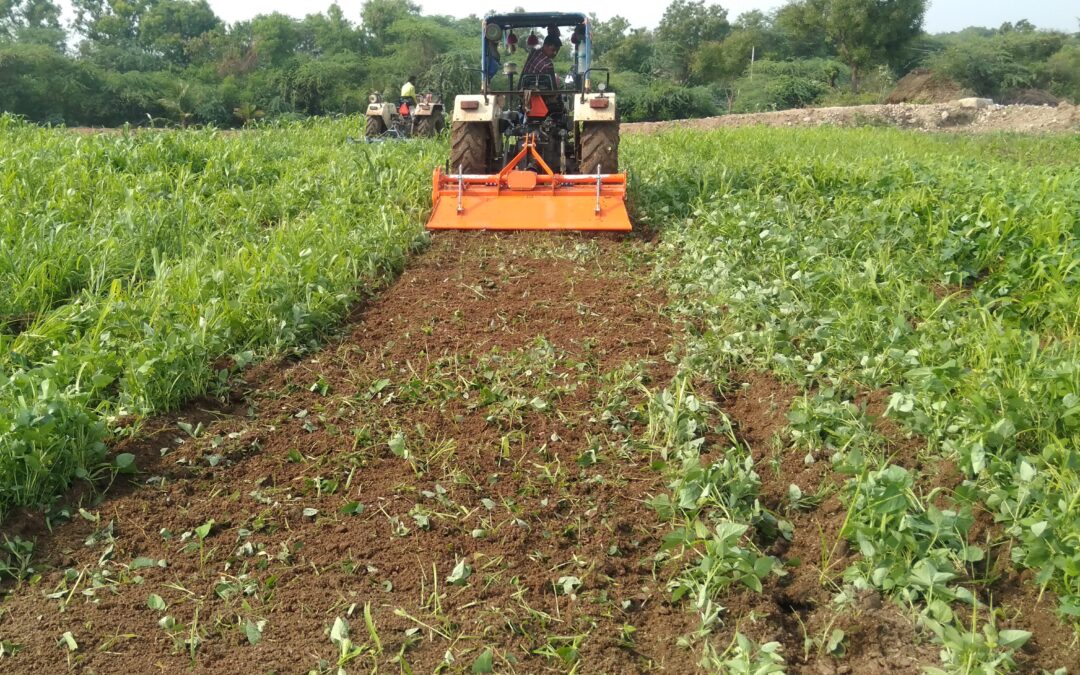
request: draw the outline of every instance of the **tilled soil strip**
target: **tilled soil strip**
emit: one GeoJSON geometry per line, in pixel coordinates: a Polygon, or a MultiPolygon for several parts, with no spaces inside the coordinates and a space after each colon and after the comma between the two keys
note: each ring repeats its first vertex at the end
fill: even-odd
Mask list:
{"type": "Polygon", "coordinates": [[[644,243],[603,237],[440,235],[389,290],[356,312],[342,341],[300,362],[265,364],[247,373],[226,407],[211,401],[151,421],[116,449],[137,455],[140,472],[131,486],[115,485],[102,502],[46,533],[39,522],[14,523],[16,529],[38,538],[34,562],[41,576],[15,589],[0,608],[0,637],[16,655],[3,659],[5,672],[57,672],[72,667],[84,672],[210,672],[335,670],[341,659],[351,668],[469,669],[490,659],[495,670],[565,670],[577,662],[582,672],[693,671],[693,661],[675,643],[696,621],[692,614],[669,604],[652,562],[666,528],[642,500],[664,490],[664,476],[649,468],[649,458],[620,449],[624,434],[612,434],[611,409],[632,409],[643,387],[663,387],[672,370],[663,358],[674,329],[660,314],[665,301],[631,254],[644,243]],[[338,618],[349,624],[349,644],[331,630],[338,618]]]}

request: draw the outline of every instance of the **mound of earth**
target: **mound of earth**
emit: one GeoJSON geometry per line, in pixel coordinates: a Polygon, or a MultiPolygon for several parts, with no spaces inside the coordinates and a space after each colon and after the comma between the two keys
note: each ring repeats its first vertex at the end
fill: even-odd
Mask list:
{"type": "Polygon", "coordinates": [[[851,127],[866,126],[889,126],[926,131],[956,131],[973,133],[1002,132],[1055,133],[1080,131],[1080,107],[1064,102],[1056,107],[1025,105],[998,105],[987,100],[968,98],[947,103],[922,105],[909,103],[799,109],[660,122],[624,123],[621,128],[623,133],[653,133],[676,128],[706,129],[760,125],[774,127],[823,126],[851,127]]]}
{"type": "Polygon", "coordinates": [[[895,88],[884,101],[889,104],[906,103],[945,103],[973,95],[969,91],[947,76],[922,68],[917,68],[906,75],[898,81],[895,88]]]}
{"type": "Polygon", "coordinates": [[[1040,89],[1022,89],[1008,94],[1002,102],[1006,104],[1049,106],[1057,106],[1061,103],[1061,99],[1048,91],[1040,89]]]}

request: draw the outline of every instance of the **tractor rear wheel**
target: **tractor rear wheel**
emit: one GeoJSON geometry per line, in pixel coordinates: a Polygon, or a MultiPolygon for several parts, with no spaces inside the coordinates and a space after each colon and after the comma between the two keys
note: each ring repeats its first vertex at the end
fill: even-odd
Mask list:
{"type": "Polygon", "coordinates": [[[594,174],[599,166],[600,173],[609,174],[618,172],[619,122],[586,122],[581,125],[580,146],[579,172],[585,174],[594,174]]]}
{"type": "Polygon", "coordinates": [[[453,122],[451,130],[450,172],[455,174],[459,169],[466,174],[482,174],[488,172],[490,136],[487,123],[453,122]]]}
{"type": "Polygon", "coordinates": [[[366,118],[365,127],[365,138],[375,138],[383,135],[386,131],[386,124],[381,116],[368,115],[366,118]]]}
{"type": "Polygon", "coordinates": [[[418,116],[416,119],[416,124],[415,128],[417,136],[427,138],[434,137],[437,133],[435,126],[435,120],[433,115],[427,116],[418,116]]]}

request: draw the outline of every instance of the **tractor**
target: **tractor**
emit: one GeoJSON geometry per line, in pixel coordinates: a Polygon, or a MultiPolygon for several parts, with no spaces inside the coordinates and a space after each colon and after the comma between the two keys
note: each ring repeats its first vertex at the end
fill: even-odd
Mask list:
{"type": "Polygon", "coordinates": [[[433,211],[427,229],[552,230],[632,230],[625,203],[627,175],[618,171],[619,119],[616,97],[610,90],[610,71],[591,65],[591,25],[585,13],[496,13],[483,18],[481,26],[481,91],[456,97],[452,114],[450,156],[445,168],[436,168],[433,178],[433,211]],[[568,48],[570,59],[554,59],[555,74],[527,67],[550,38],[568,48]],[[521,36],[527,35],[524,49],[517,49],[521,36]],[[513,58],[519,50],[524,58],[513,58]]]}
{"type": "Polygon", "coordinates": [[[435,137],[445,129],[445,115],[441,99],[430,93],[419,96],[415,106],[411,107],[403,98],[395,104],[385,100],[377,92],[370,95],[365,117],[365,138],[370,141],[390,138],[395,139],[406,139],[414,136],[435,137]]]}

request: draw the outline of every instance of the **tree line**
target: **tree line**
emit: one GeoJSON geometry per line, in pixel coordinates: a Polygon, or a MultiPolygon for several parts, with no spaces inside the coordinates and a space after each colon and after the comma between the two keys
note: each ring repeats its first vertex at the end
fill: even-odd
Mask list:
{"type": "MultiPolygon", "coordinates": [[[[449,98],[478,85],[479,17],[424,16],[410,0],[367,0],[357,17],[347,17],[338,5],[299,20],[276,12],[227,25],[204,0],[73,0],[74,22],[64,27],[59,6],[52,0],[0,0],[0,109],[41,123],[114,126],[127,123],[236,126],[260,119],[359,112],[371,91],[394,92],[409,74],[419,76],[418,88],[449,98]]],[[[623,17],[593,18],[594,60],[612,70],[613,89],[620,94],[623,120],[651,120],[829,104],[875,102],[906,72],[922,66],[949,77],[976,94],[1005,99],[1032,90],[1076,101],[1080,96],[1080,34],[1041,30],[1024,21],[993,28],[971,28],[955,33],[928,35],[922,29],[927,0],[792,0],[771,14],[752,10],[732,19],[722,5],[696,0],[672,0],[656,29],[634,27],[623,17]]]]}

